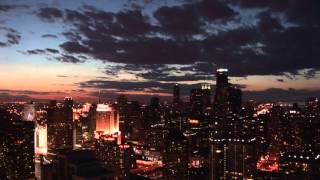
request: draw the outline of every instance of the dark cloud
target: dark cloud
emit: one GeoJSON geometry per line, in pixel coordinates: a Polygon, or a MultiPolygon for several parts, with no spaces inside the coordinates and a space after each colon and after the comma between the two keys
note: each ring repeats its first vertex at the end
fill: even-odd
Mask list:
{"type": "Polygon", "coordinates": [[[25,54],[32,55],[44,54],[46,51],[42,49],[35,49],[31,50],[27,50],[25,53],[25,54]]]}
{"type": "Polygon", "coordinates": [[[251,1],[245,0],[231,0],[230,2],[235,5],[239,5],[243,7],[244,8],[254,8],[258,7],[263,8],[267,7],[268,8],[272,8],[274,10],[282,10],[287,8],[289,3],[289,0],[280,0],[282,1],[274,0],[263,1],[257,0],[249,0],[251,1]]]}
{"type": "Polygon", "coordinates": [[[19,9],[23,9],[28,8],[30,7],[26,5],[21,5],[7,4],[1,4],[0,2],[0,13],[1,11],[3,12],[7,12],[11,10],[19,9]]]}
{"type": "Polygon", "coordinates": [[[0,41],[0,47],[7,47],[18,44],[19,43],[21,38],[20,33],[13,29],[12,28],[0,26],[0,30],[1,34],[3,34],[4,38],[3,36],[4,41],[0,41]]]}
{"type": "Polygon", "coordinates": [[[47,38],[54,38],[54,39],[58,38],[58,36],[53,34],[44,34],[40,37],[47,38]]]}
{"type": "Polygon", "coordinates": [[[260,19],[258,25],[259,30],[264,33],[267,33],[280,31],[284,29],[280,22],[275,18],[274,18],[270,12],[265,12],[259,15],[260,19]]]}
{"type": "Polygon", "coordinates": [[[46,48],[46,51],[50,53],[56,54],[59,53],[59,50],[54,49],[50,48],[46,48]]]}
{"type": "Polygon", "coordinates": [[[315,69],[308,69],[307,71],[303,73],[303,75],[306,79],[310,79],[314,77],[315,77],[316,73],[317,75],[317,70],[315,69]]]}
{"type": "Polygon", "coordinates": [[[209,20],[209,21],[221,19],[224,20],[229,19],[237,14],[229,7],[225,4],[220,1],[214,0],[204,0],[199,2],[185,4],[181,6],[167,7],[160,7],[154,14],[155,18],[159,21],[161,27],[161,31],[168,33],[173,33],[177,35],[192,34],[196,34],[202,32],[201,26],[203,25],[205,20],[209,20]]]}
{"type": "Polygon", "coordinates": [[[83,60],[82,60],[74,56],[65,54],[63,54],[57,57],[54,57],[55,60],[66,63],[82,63],[85,61],[83,60]]]}
{"type": "Polygon", "coordinates": [[[63,32],[62,34],[69,40],[74,42],[75,41],[81,40],[81,36],[80,36],[77,34],[73,32],[63,32]]]}
{"type": "Polygon", "coordinates": [[[267,8],[272,12],[281,12],[285,14],[289,21],[297,23],[302,25],[306,25],[310,26],[318,24],[319,26],[320,22],[319,20],[320,16],[320,2],[317,0],[280,0],[282,1],[274,0],[265,1],[257,0],[232,0],[233,3],[241,6],[245,8],[254,8],[258,7],[263,8],[267,8]]]}
{"type": "MultiPolygon", "coordinates": [[[[82,56],[107,62],[123,63],[133,65],[132,67],[126,66],[124,69],[148,80],[165,80],[173,79],[177,81],[189,80],[193,79],[210,78],[217,67],[229,67],[231,76],[244,77],[250,75],[283,75],[288,77],[298,75],[300,70],[312,68],[319,71],[320,64],[318,60],[320,49],[320,28],[315,20],[318,16],[317,5],[315,1],[308,0],[304,6],[300,1],[266,1],[262,2],[257,0],[247,1],[232,1],[201,0],[184,3],[180,5],[159,7],[150,17],[142,13],[140,9],[129,9],[117,12],[106,12],[93,7],[85,7],[80,10],[61,10],[53,8],[39,10],[38,15],[41,19],[48,21],[59,20],[70,25],[70,30],[63,33],[67,40],[59,46],[70,57],[82,56]],[[178,70],[186,72],[193,70],[194,74],[183,77],[174,75],[169,71],[158,68],[170,64],[188,65],[178,70]],[[241,18],[245,18],[245,12],[248,8],[252,10],[257,21],[256,25],[241,24],[241,18]],[[229,4],[239,6],[237,13],[229,4]],[[144,65],[149,65],[149,67],[140,68],[144,65]],[[259,12],[257,8],[265,8],[259,12]],[[206,61],[206,63],[196,63],[200,61],[206,61]],[[139,72],[142,68],[145,72],[139,72]],[[150,65],[156,65],[156,68],[150,65]]],[[[106,74],[115,76],[119,70],[106,69],[106,74]]],[[[66,62],[79,62],[79,58],[70,60],[66,62]]],[[[313,77],[315,73],[309,73],[307,77],[313,77]]],[[[56,59],[62,61],[60,57],[56,59]]]]}
{"type": "Polygon", "coordinates": [[[55,49],[49,48],[45,48],[47,49],[38,49],[28,50],[24,52],[25,51],[19,51],[22,53],[28,55],[36,55],[51,54],[58,54],[59,52],[60,51],[55,49]]]}
{"type": "Polygon", "coordinates": [[[47,7],[45,8],[40,8],[39,11],[36,12],[38,17],[43,20],[45,21],[49,21],[51,22],[63,17],[63,12],[59,9],[57,8],[47,7]]]}
{"type": "Polygon", "coordinates": [[[77,42],[73,42],[69,41],[67,42],[66,42],[60,45],[61,48],[70,53],[88,53],[91,51],[85,47],[77,42]]]}

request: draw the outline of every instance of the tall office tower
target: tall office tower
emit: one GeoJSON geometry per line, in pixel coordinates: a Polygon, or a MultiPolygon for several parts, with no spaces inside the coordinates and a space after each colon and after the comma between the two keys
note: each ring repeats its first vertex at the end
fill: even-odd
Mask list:
{"type": "Polygon", "coordinates": [[[121,131],[122,135],[122,141],[124,142],[127,140],[138,140],[141,127],[140,116],[139,118],[140,112],[140,106],[138,102],[134,101],[128,101],[127,97],[123,95],[120,95],[117,99],[117,110],[119,113],[119,130],[121,131]]]}
{"type": "Polygon", "coordinates": [[[309,122],[310,126],[312,127],[312,131],[314,131],[314,138],[313,136],[311,145],[314,151],[316,152],[320,152],[320,120],[319,122],[320,116],[320,100],[317,98],[309,98],[305,103],[306,108],[305,109],[305,115],[307,120],[305,121],[309,122]]]}
{"type": "Polygon", "coordinates": [[[283,112],[280,124],[280,129],[281,133],[282,143],[281,151],[285,152],[289,152],[293,153],[297,152],[299,153],[308,152],[309,150],[308,146],[305,146],[303,138],[304,131],[305,131],[307,127],[307,123],[302,112],[299,108],[291,108],[283,112]]]}
{"type": "Polygon", "coordinates": [[[24,104],[22,115],[22,119],[25,121],[35,121],[36,115],[35,105],[34,102],[32,102],[24,104]]]}
{"type": "Polygon", "coordinates": [[[201,86],[203,103],[205,107],[210,107],[211,105],[211,88],[210,84],[206,83],[203,83],[201,86]]]}
{"type": "Polygon", "coordinates": [[[64,100],[64,107],[67,108],[72,108],[73,106],[73,101],[72,97],[65,97],[64,100]]]}
{"type": "Polygon", "coordinates": [[[234,86],[230,86],[228,89],[228,98],[230,109],[232,112],[239,113],[241,110],[242,98],[242,94],[241,90],[234,86]]]}
{"type": "Polygon", "coordinates": [[[214,99],[214,103],[220,106],[225,104],[227,103],[228,91],[229,84],[228,81],[228,69],[224,69],[220,68],[221,69],[217,69],[216,74],[216,93],[214,99]]]}
{"type": "Polygon", "coordinates": [[[170,129],[169,133],[167,135],[165,142],[165,148],[163,152],[164,174],[164,179],[170,180],[181,179],[187,179],[188,161],[188,143],[186,139],[182,133],[178,130],[170,129]]]}
{"type": "Polygon", "coordinates": [[[41,158],[43,155],[47,155],[48,148],[47,143],[47,111],[42,109],[42,106],[39,106],[36,112],[35,131],[35,136],[34,134],[35,141],[34,139],[35,145],[35,175],[36,179],[42,179],[41,176],[41,158]]]}
{"type": "Polygon", "coordinates": [[[181,109],[178,109],[174,107],[167,107],[163,109],[163,117],[165,120],[165,127],[168,128],[173,128],[178,129],[183,132],[185,130],[186,130],[187,123],[187,119],[188,119],[181,109]]]}
{"type": "Polygon", "coordinates": [[[270,154],[270,155],[278,158],[280,155],[280,153],[284,139],[281,129],[281,124],[284,112],[284,110],[282,107],[278,106],[274,106],[271,110],[269,114],[269,116],[267,120],[267,135],[268,147],[268,151],[270,154]]]}
{"type": "Polygon", "coordinates": [[[70,99],[66,99],[64,105],[58,104],[57,105],[55,101],[51,101],[49,107],[47,111],[47,125],[48,145],[48,150],[51,151],[58,149],[69,148],[73,149],[73,112],[71,103],[70,99]]]}
{"type": "Polygon", "coordinates": [[[105,168],[113,172],[114,173],[116,178],[119,179],[128,179],[129,177],[129,171],[134,165],[133,152],[132,148],[125,144],[119,145],[118,146],[117,140],[116,138],[110,137],[99,137],[101,138],[95,140],[95,152],[96,156],[105,168]]]}
{"type": "Polygon", "coordinates": [[[46,155],[47,153],[47,115],[47,111],[39,107],[40,108],[36,110],[35,129],[35,152],[36,156],[41,155],[46,155]]]}
{"type": "Polygon", "coordinates": [[[178,84],[175,84],[173,88],[173,104],[177,106],[178,104],[179,106],[180,100],[180,88],[178,84]]]}
{"type": "Polygon", "coordinates": [[[212,126],[212,131],[210,137],[210,141],[209,168],[209,172],[210,180],[225,179],[240,179],[253,178],[255,166],[255,162],[256,164],[254,153],[255,155],[254,146],[255,139],[251,136],[244,134],[244,130],[242,126],[243,122],[242,121],[243,117],[233,113],[229,113],[224,117],[215,118],[212,126]]]}
{"type": "Polygon", "coordinates": [[[214,116],[211,123],[209,164],[209,175],[211,180],[222,179],[244,179],[253,177],[253,172],[255,168],[254,145],[255,138],[251,134],[246,132],[247,131],[244,127],[244,116],[240,115],[241,105],[241,91],[234,89],[228,82],[227,69],[217,69],[217,80],[214,107],[214,116]]]}
{"type": "Polygon", "coordinates": [[[284,110],[281,117],[280,125],[280,129],[281,135],[280,139],[282,143],[281,144],[281,151],[279,161],[279,171],[283,174],[286,179],[312,179],[312,177],[318,177],[320,172],[318,168],[319,168],[319,162],[320,160],[316,159],[317,154],[315,150],[313,145],[316,133],[315,129],[311,123],[306,117],[300,109],[296,107],[284,110]]]}
{"type": "Polygon", "coordinates": [[[203,115],[208,108],[210,108],[211,104],[211,90],[210,85],[206,84],[202,84],[201,88],[193,89],[190,92],[190,105],[192,116],[197,118],[203,115]]]}
{"type": "Polygon", "coordinates": [[[190,92],[190,101],[191,111],[194,116],[200,116],[202,114],[204,107],[203,97],[203,93],[202,89],[192,89],[190,92]]]}
{"type": "Polygon", "coordinates": [[[96,110],[95,132],[95,138],[98,139],[102,136],[117,136],[118,138],[118,143],[121,144],[121,140],[119,128],[119,115],[115,108],[110,105],[106,104],[98,104],[96,110]]]}
{"type": "MultiPolygon", "coordinates": [[[[156,133],[153,128],[157,128],[163,124],[162,119],[163,121],[161,114],[161,108],[158,97],[152,97],[150,101],[150,105],[148,106],[142,106],[141,111],[141,126],[142,124],[141,135],[140,142],[148,144],[154,144],[150,141],[154,141],[148,137],[150,137],[154,135],[156,133]]],[[[163,145],[164,144],[158,141],[155,142],[158,144],[159,146],[159,144],[163,145]]]]}
{"type": "Polygon", "coordinates": [[[46,155],[48,150],[47,147],[47,125],[36,124],[35,133],[35,154],[38,155],[46,155]]]}
{"type": "Polygon", "coordinates": [[[120,95],[117,99],[117,109],[119,113],[120,116],[125,113],[128,101],[127,97],[124,95],[120,95]]]}
{"type": "Polygon", "coordinates": [[[0,179],[33,179],[35,171],[34,154],[34,122],[28,121],[11,121],[10,115],[2,111],[0,114],[1,119],[0,134],[0,179]]]}

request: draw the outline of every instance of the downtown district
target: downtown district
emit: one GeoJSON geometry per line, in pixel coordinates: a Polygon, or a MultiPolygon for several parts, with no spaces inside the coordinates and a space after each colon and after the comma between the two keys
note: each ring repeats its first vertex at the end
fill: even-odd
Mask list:
{"type": "Polygon", "coordinates": [[[285,179],[292,180],[315,179],[320,178],[320,101],[316,98],[311,98],[305,101],[305,105],[282,103],[259,103],[252,101],[242,103],[241,90],[228,82],[228,69],[218,69],[216,73],[216,85],[215,94],[211,95],[211,84],[204,84],[198,89],[191,90],[189,102],[183,102],[180,97],[180,88],[178,84],[173,87],[173,94],[172,103],[161,103],[158,97],[153,97],[148,105],[142,105],[138,102],[128,100],[125,95],[120,95],[115,102],[81,103],[75,103],[72,98],[66,97],[63,102],[51,101],[47,103],[0,103],[0,180],[12,179],[75,180],[122,179],[172,179],[176,180],[187,179],[204,179],[209,180],[228,179],[285,179]]]}

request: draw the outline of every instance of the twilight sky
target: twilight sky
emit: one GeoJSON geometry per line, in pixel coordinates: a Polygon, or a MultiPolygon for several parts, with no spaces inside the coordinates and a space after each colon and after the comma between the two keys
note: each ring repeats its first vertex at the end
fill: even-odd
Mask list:
{"type": "Polygon", "coordinates": [[[242,87],[244,99],[301,101],[311,96],[320,96],[320,1],[316,0],[168,0],[58,0],[0,0],[0,100],[26,100],[32,98],[43,99],[62,98],[67,95],[79,100],[94,100],[101,89],[105,98],[113,99],[120,94],[127,94],[133,99],[143,99],[153,96],[162,96],[164,100],[170,98],[174,82],[181,84],[183,95],[188,95],[189,90],[204,82],[215,84],[214,71],[221,66],[230,70],[230,81],[242,87]]]}

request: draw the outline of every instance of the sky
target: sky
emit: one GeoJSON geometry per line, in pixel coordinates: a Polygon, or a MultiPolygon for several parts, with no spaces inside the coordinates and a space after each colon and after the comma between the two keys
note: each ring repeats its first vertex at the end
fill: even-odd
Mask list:
{"type": "Polygon", "coordinates": [[[191,88],[199,88],[200,83],[211,83],[214,90],[215,80],[215,72],[217,68],[228,68],[230,82],[242,88],[244,100],[254,99],[261,101],[302,101],[312,96],[320,96],[320,0],[271,0],[267,1],[255,0],[112,0],[63,0],[0,0],[0,101],[40,99],[61,99],[65,96],[72,96],[76,101],[96,100],[100,90],[102,97],[111,100],[123,93],[135,100],[145,100],[153,96],[158,96],[165,100],[171,100],[172,88],[175,83],[180,84],[182,93],[186,99],[191,88]]]}

